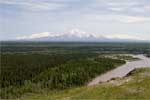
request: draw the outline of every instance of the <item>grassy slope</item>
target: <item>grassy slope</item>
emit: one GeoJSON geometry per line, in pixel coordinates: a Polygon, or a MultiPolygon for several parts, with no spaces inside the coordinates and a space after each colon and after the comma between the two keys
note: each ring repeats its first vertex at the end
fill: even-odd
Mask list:
{"type": "Polygon", "coordinates": [[[150,94],[149,96],[150,90],[150,68],[145,68],[143,69],[138,69],[132,72],[130,76],[120,79],[113,80],[109,82],[101,84],[96,86],[90,87],[83,87],[70,89],[59,92],[55,92],[39,94],[40,95],[35,94],[31,94],[27,96],[22,97],[22,100],[59,100],[80,100],[116,100],[125,100],[130,99],[142,100],[146,100],[150,99],[150,94]]]}

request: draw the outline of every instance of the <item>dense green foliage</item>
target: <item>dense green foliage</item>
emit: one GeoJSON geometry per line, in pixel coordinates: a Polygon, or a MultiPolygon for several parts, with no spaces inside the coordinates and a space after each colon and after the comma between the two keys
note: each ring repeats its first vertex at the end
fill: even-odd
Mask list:
{"type": "Polygon", "coordinates": [[[94,60],[85,60],[73,61],[69,62],[66,64],[61,65],[58,67],[51,69],[51,68],[42,73],[33,80],[38,82],[40,81],[43,85],[41,86],[45,86],[51,89],[53,89],[60,88],[58,89],[70,87],[83,85],[87,82],[93,78],[98,75],[115,67],[118,65],[125,63],[124,61],[112,59],[104,58],[97,58],[94,60]]]}
{"type": "Polygon", "coordinates": [[[10,85],[22,85],[24,81],[25,80],[29,80],[33,78],[36,75],[43,71],[49,69],[47,68],[52,68],[58,65],[64,64],[65,63],[69,60],[76,60],[84,58],[93,56],[95,54],[64,54],[66,55],[60,54],[55,55],[37,54],[2,54],[1,57],[1,68],[0,66],[1,72],[0,83],[2,87],[6,87],[10,85]]]}
{"type": "Polygon", "coordinates": [[[106,58],[98,58],[93,54],[67,54],[55,55],[35,54],[2,54],[1,57],[2,61],[1,68],[1,75],[0,80],[1,78],[0,84],[2,89],[1,94],[2,97],[9,97],[9,95],[18,96],[26,92],[37,92],[36,88],[53,90],[51,89],[63,89],[75,86],[78,86],[83,85],[97,75],[98,75],[119,65],[125,63],[124,61],[106,58]]]}
{"type": "Polygon", "coordinates": [[[1,42],[0,48],[1,46],[0,69],[0,98],[15,98],[20,96],[25,93],[31,93],[41,92],[44,90],[48,91],[57,89],[57,90],[84,85],[93,78],[100,74],[101,74],[109,70],[114,68],[119,65],[125,63],[125,61],[109,58],[102,57],[101,54],[108,53],[149,53],[150,45],[145,43],[137,44],[134,47],[133,44],[121,43],[65,43],[59,43],[37,42],[1,42]]]}

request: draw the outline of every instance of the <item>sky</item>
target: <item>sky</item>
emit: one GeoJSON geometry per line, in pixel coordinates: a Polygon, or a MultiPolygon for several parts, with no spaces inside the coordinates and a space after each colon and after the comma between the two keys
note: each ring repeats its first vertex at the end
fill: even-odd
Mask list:
{"type": "Polygon", "coordinates": [[[0,0],[0,40],[5,40],[31,38],[36,38],[50,36],[57,36],[58,33],[64,33],[72,31],[80,31],[85,34],[88,33],[94,34],[98,36],[105,36],[111,38],[128,38],[145,40],[149,40],[150,36],[150,0],[0,0]]]}

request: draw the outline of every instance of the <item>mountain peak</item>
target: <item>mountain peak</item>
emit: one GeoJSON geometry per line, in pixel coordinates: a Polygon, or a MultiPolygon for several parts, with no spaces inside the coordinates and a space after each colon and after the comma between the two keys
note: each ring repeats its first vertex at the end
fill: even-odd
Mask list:
{"type": "Polygon", "coordinates": [[[144,40],[140,37],[132,36],[125,34],[115,34],[107,35],[109,34],[102,35],[93,33],[89,33],[78,29],[73,29],[69,31],[64,33],[59,33],[45,32],[32,34],[28,36],[25,36],[17,37],[17,40],[33,40],[48,41],[146,41],[148,40],[144,40]]]}

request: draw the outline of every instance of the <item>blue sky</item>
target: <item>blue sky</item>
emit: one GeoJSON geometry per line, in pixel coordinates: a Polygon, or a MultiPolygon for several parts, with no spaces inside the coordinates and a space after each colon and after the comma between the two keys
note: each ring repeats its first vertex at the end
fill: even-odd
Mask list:
{"type": "Polygon", "coordinates": [[[147,40],[150,38],[150,0],[0,0],[0,36],[1,34],[0,40],[16,39],[18,37],[29,37],[35,34],[39,36],[46,32],[50,32],[53,34],[60,33],[64,33],[75,29],[84,31],[88,33],[93,33],[99,35],[115,38],[115,37],[122,38],[131,38],[147,40]]]}

